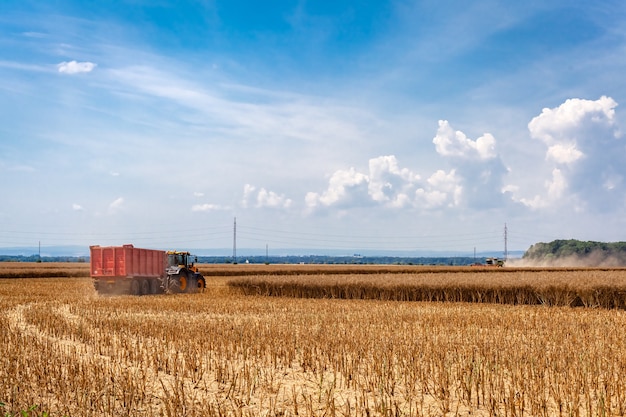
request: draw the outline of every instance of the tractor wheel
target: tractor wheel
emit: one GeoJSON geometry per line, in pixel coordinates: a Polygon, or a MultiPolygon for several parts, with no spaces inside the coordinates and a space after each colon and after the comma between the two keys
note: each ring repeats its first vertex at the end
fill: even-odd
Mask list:
{"type": "Polygon", "coordinates": [[[189,280],[186,274],[178,274],[178,275],[174,277],[177,277],[178,287],[178,291],[175,292],[188,292],[189,280]]]}
{"type": "Polygon", "coordinates": [[[185,292],[188,286],[188,279],[186,273],[181,273],[173,275],[168,275],[165,282],[164,287],[164,291],[169,294],[174,294],[181,293],[185,292]]]}
{"type": "Polygon", "coordinates": [[[198,275],[197,281],[198,287],[199,292],[204,292],[204,291],[206,287],[206,283],[205,279],[202,275],[198,275]]]}
{"type": "Polygon", "coordinates": [[[187,286],[185,290],[186,293],[196,293],[198,290],[198,285],[197,281],[195,277],[189,277],[187,281],[187,286]]]}
{"type": "Polygon", "coordinates": [[[141,287],[141,295],[149,295],[150,293],[150,282],[146,279],[143,280],[142,279],[140,283],[141,287]]]}
{"type": "Polygon", "coordinates": [[[140,284],[139,280],[134,279],[131,281],[130,290],[130,294],[133,295],[140,295],[141,287],[140,289],[140,284]]]}

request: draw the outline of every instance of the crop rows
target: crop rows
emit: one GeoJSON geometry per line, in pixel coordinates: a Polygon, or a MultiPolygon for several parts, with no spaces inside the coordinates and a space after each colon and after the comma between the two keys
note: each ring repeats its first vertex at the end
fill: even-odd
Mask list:
{"type": "Polygon", "coordinates": [[[345,274],[341,275],[265,275],[238,277],[230,280],[229,285],[248,295],[258,295],[303,298],[359,299],[401,301],[456,302],[561,306],[576,306],[626,309],[626,269],[605,270],[597,269],[536,271],[517,270],[513,272],[504,270],[478,271],[464,269],[456,272],[449,271],[364,275],[345,274]]]}
{"type": "Polygon", "coordinates": [[[0,278],[42,278],[65,277],[70,277],[74,278],[81,277],[88,277],[90,272],[88,263],[82,263],[74,262],[70,263],[54,262],[30,263],[22,262],[0,262],[0,278]]]}
{"type": "MultiPolygon", "coordinates": [[[[398,416],[557,416],[614,416],[626,414],[626,312],[618,309],[577,308],[449,302],[445,303],[250,296],[226,284],[229,278],[209,278],[207,291],[201,294],[97,297],[89,279],[0,280],[0,401],[12,414],[36,405],[38,410],[49,410],[53,416],[154,416],[398,416]]],[[[408,277],[395,274],[391,276],[334,276],[335,279],[395,284],[408,277]]],[[[540,279],[560,283],[559,272],[551,272],[540,279]]],[[[430,280],[446,282],[452,278],[432,276],[430,280]]],[[[312,281],[320,281],[324,276],[310,275],[312,281]]],[[[590,281],[581,276],[580,286],[590,281]]]]}

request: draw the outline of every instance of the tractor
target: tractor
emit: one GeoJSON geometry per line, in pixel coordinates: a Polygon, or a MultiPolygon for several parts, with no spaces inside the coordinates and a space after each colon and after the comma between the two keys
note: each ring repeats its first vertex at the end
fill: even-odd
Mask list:
{"type": "Polygon", "coordinates": [[[199,291],[203,291],[206,286],[205,278],[200,274],[197,265],[197,257],[194,256],[192,261],[192,256],[189,252],[179,251],[167,251],[167,261],[165,281],[163,287],[166,292],[181,293],[191,293],[199,291]]]}
{"type": "Polygon", "coordinates": [[[486,258],[485,263],[486,266],[492,266],[499,267],[503,267],[505,263],[505,260],[494,257],[489,257],[491,258],[486,258]]]}

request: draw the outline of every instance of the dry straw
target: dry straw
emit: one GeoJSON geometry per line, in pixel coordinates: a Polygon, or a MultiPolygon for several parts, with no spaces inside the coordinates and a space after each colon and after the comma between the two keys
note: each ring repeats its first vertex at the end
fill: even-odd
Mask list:
{"type": "MultiPolygon", "coordinates": [[[[89,279],[0,280],[0,398],[3,413],[15,414],[34,406],[55,416],[443,416],[614,416],[626,414],[626,336],[626,312],[618,309],[556,307],[457,302],[409,302],[371,299],[367,300],[248,296],[226,285],[229,278],[210,278],[207,292],[190,295],[97,297],[89,279]]],[[[560,287],[565,276],[573,289],[593,287],[592,283],[623,280],[621,271],[582,271],[580,275],[551,271],[517,276],[518,284],[533,279],[545,281],[545,288],[560,287]]],[[[408,276],[370,274],[347,276],[339,274],[333,279],[362,281],[368,295],[377,280],[392,288],[408,276]]],[[[493,276],[464,277],[487,288],[486,280],[507,278],[496,271],[493,276]]],[[[443,273],[430,275],[429,281],[446,285],[452,277],[443,273]]],[[[317,282],[327,275],[317,273],[306,278],[317,282]]]]}

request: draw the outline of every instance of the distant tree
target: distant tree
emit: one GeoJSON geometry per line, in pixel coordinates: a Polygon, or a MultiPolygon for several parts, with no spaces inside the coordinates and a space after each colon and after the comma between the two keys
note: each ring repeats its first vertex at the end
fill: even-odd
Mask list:
{"type": "Polygon", "coordinates": [[[539,242],[532,245],[529,248],[523,255],[523,259],[542,262],[554,261],[574,257],[585,259],[597,264],[606,263],[613,265],[626,265],[626,242],[611,242],[581,241],[573,239],[567,240],[555,240],[549,243],[539,242]]]}

